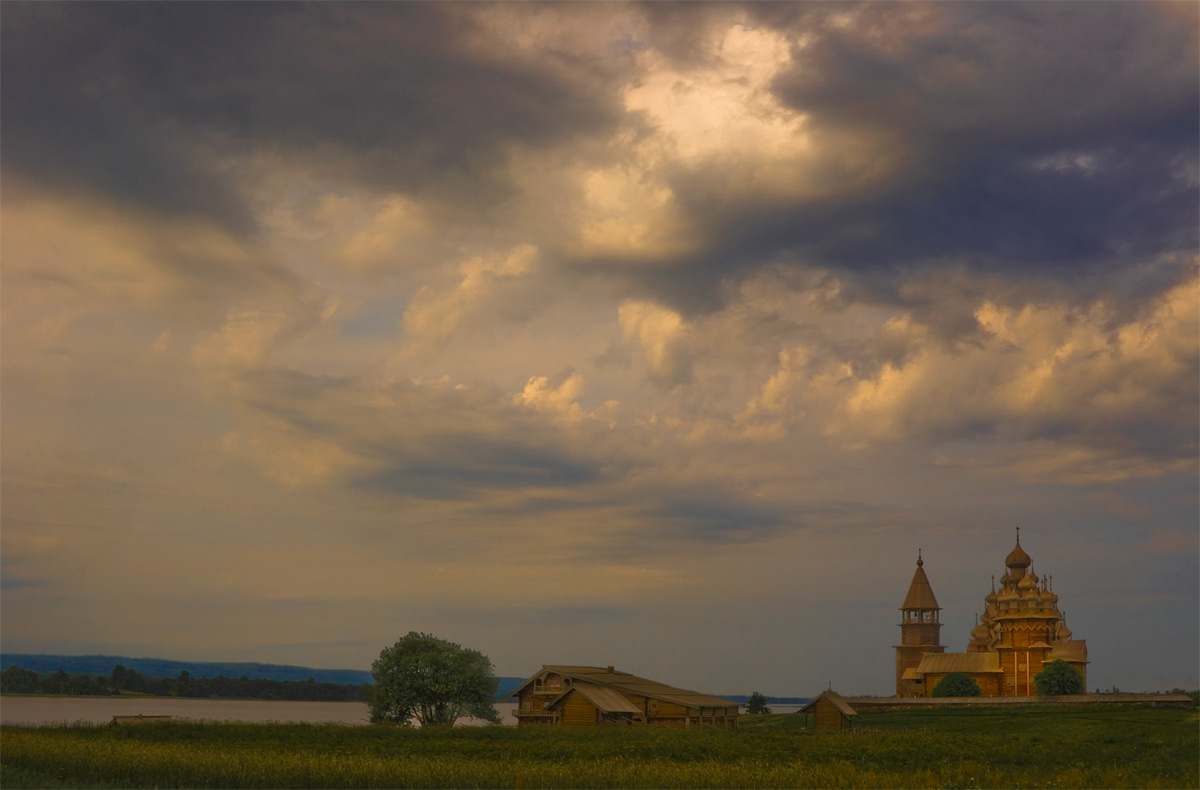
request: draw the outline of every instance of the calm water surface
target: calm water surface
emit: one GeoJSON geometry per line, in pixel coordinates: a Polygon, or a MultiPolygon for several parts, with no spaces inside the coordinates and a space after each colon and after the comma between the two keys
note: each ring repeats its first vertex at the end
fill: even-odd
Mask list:
{"type": "MultiPolygon", "coordinates": [[[[360,702],[332,702],[192,699],[165,698],[49,697],[0,695],[0,724],[109,723],[113,716],[169,715],[179,719],[248,722],[331,722],[352,725],[369,724],[368,705],[360,702]]],[[[516,720],[512,713],[517,704],[507,702],[495,704],[504,724],[514,725],[516,720]]],[[[478,720],[460,720],[460,724],[480,724],[478,720]]]]}

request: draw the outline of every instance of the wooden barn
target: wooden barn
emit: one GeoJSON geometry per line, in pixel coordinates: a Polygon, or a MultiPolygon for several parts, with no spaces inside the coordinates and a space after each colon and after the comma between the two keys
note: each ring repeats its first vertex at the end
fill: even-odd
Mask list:
{"type": "Polygon", "coordinates": [[[823,692],[798,711],[797,714],[812,714],[814,727],[820,730],[832,730],[839,731],[852,729],[852,717],[857,716],[857,712],[837,693],[828,690],[823,692]]]}
{"type": "Polygon", "coordinates": [[[736,702],[670,686],[606,667],[546,665],[512,693],[518,700],[516,715],[519,725],[632,726],[655,726],[686,729],[695,728],[737,729],[739,707],[736,702]]]}

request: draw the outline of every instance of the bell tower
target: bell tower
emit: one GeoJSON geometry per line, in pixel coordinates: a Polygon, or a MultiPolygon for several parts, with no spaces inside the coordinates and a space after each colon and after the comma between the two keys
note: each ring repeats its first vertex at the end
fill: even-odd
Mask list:
{"type": "Polygon", "coordinates": [[[924,653],[943,653],[945,648],[940,642],[940,610],[928,579],[923,569],[923,560],[919,550],[916,570],[904,601],[900,609],[902,613],[900,644],[894,646],[896,651],[896,697],[924,696],[923,681],[914,678],[904,679],[905,670],[917,668],[924,653]]]}

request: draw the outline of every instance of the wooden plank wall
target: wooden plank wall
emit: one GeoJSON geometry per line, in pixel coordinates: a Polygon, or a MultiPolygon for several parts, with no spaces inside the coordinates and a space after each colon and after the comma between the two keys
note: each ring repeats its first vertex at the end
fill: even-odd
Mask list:
{"type": "Polygon", "coordinates": [[[579,693],[570,693],[562,702],[562,724],[580,726],[598,726],[598,709],[579,693]]]}
{"type": "Polygon", "coordinates": [[[849,721],[834,704],[826,699],[817,701],[814,714],[814,724],[817,729],[828,729],[837,730],[849,728],[849,721]]]}

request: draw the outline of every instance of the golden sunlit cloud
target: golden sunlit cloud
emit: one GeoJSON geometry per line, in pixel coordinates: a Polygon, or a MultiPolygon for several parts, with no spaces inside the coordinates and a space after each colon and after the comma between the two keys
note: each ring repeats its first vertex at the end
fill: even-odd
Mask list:
{"type": "MultiPolygon", "coordinates": [[[[1114,326],[1110,308],[1101,301],[1080,308],[1061,304],[1026,305],[1016,310],[985,301],[975,315],[987,338],[983,342],[950,349],[925,344],[924,329],[905,318],[890,320],[885,331],[905,336],[917,352],[901,365],[886,363],[875,377],[857,381],[834,430],[865,439],[892,441],[955,431],[958,424],[988,423],[1002,436],[1036,435],[1058,424],[1088,425],[1096,436],[1125,430],[1121,423],[1129,414],[1174,414],[1182,423],[1195,418],[1170,395],[1195,377],[1196,360],[1200,352],[1200,317],[1196,297],[1198,282],[1194,277],[1164,294],[1146,316],[1114,326]]],[[[1030,459],[1029,475],[1071,476],[1076,467],[1083,477],[1111,480],[1154,473],[1152,463],[1111,450],[1065,445],[1062,453],[1030,459]]],[[[1169,459],[1166,467],[1175,469],[1181,460],[1169,459]]]]}

